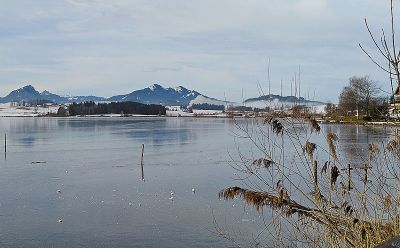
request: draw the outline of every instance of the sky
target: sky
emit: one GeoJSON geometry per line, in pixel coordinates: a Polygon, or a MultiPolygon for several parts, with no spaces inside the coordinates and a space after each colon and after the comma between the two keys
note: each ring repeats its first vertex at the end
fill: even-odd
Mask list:
{"type": "MultiPolygon", "coordinates": [[[[378,56],[364,25],[364,18],[367,18],[373,32],[379,34],[382,27],[389,32],[390,16],[390,0],[162,0],[0,0],[0,96],[4,96],[14,89],[31,84],[41,91],[46,90],[62,95],[88,95],[109,96],[128,93],[155,83],[168,87],[183,86],[214,98],[239,101],[268,92],[267,74],[268,60],[270,60],[271,93],[280,94],[282,79],[283,85],[283,95],[290,95],[291,82],[300,65],[301,71],[301,94],[315,100],[338,102],[338,96],[350,77],[368,75],[384,90],[389,90],[388,76],[373,64],[357,45],[361,43],[374,56],[378,56]]],[[[395,11],[400,19],[400,1],[395,0],[395,11]]]]}

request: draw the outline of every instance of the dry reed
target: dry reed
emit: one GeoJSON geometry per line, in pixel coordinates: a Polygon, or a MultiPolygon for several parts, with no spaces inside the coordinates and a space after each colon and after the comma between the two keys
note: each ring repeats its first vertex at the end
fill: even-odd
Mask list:
{"type": "Polygon", "coordinates": [[[317,147],[315,143],[312,143],[307,140],[305,144],[302,149],[303,149],[303,153],[306,152],[310,160],[312,159],[314,152],[315,151],[317,147]]]}
{"type": "MultiPolygon", "coordinates": [[[[254,179],[265,185],[270,190],[265,190],[237,187],[232,187],[222,190],[219,194],[220,198],[228,200],[240,198],[247,204],[259,211],[266,207],[286,218],[298,233],[297,239],[303,244],[309,244],[314,247],[373,247],[395,236],[400,234],[400,177],[400,170],[397,166],[399,157],[382,152],[379,145],[375,143],[368,143],[364,149],[369,160],[365,167],[365,176],[371,179],[366,181],[363,176],[358,177],[350,173],[351,167],[344,168],[337,152],[339,138],[334,132],[326,132],[326,150],[319,143],[317,152],[317,144],[309,141],[312,133],[319,135],[321,130],[315,126],[316,122],[310,121],[311,125],[301,125],[301,120],[276,119],[269,117],[263,122],[270,125],[274,134],[285,135],[289,141],[296,158],[294,163],[284,162],[289,156],[284,138],[262,131],[258,133],[245,129],[246,135],[263,154],[268,154],[268,159],[262,158],[250,160],[250,165],[245,161],[245,170],[252,172],[254,179]],[[329,159],[325,161],[319,174],[321,178],[317,178],[316,153],[324,153],[329,159]],[[263,135],[268,145],[261,143],[262,139],[256,138],[254,133],[263,135]],[[310,187],[314,180],[314,190],[310,193],[306,193],[305,188],[310,187]],[[259,170],[253,171],[252,168],[265,168],[269,173],[263,173],[259,170]],[[337,190],[338,181],[343,190],[337,190]],[[306,160],[301,159],[301,150],[306,160]],[[341,169],[348,172],[341,175],[341,169]],[[305,182],[301,187],[298,182],[305,182]],[[299,221],[294,221],[295,214],[299,221]]],[[[385,146],[389,152],[400,151],[399,138],[396,137],[385,146]]],[[[279,244],[282,230],[275,224],[278,241],[274,244],[279,244]]],[[[246,185],[253,185],[250,180],[246,185]]],[[[363,156],[359,161],[365,161],[363,156]]],[[[358,155],[354,152],[352,156],[358,155]]]]}
{"type": "Polygon", "coordinates": [[[254,166],[258,167],[260,168],[261,166],[265,168],[268,168],[274,164],[274,162],[272,160],[260,158],[260,159],[253,160],[251,164],[254,166]]]}
{"type": "Polygon", "coordinates": [[[336,147],[334,143],[338,141],[338,139],[337,135],[331,132],[329,132],[326,137],[327,142],[330,154],[334,160],[335,160],[339,159],[337,158],[336,147]]]}
{"type": "Polygon", "coordinates": [[[320,127],[320,126],[316,120],[314,119],[310,119],[310,128],[311,134],[315,129],[316,133],[320,133],[321,128],[320,127]]]}

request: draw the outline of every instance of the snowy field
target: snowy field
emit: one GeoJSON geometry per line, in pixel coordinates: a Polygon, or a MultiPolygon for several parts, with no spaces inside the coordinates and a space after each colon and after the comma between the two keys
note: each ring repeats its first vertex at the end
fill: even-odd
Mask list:
{"type": "Polygon", "coordinates": [[[33,117],[50,113],[57,113],[59,107],[58,105],[54,106],[44,107],[30,107],[14,106],[10,106],[10,103],[2,103],[4,104],[0,104],[0,117],[33,117]]]}
{"type": "Polygon", "coordinates": [[[205,116],[213,116],[224,117],[227,115],[220,110],[199,110],[195,109],[194,108],[193,113],[186,112],[182,110],[179,106],[167,106],[167,108],[166,115],[169,116],[178,117],[176,116],[191,117],[200,115],[205,116]]]}

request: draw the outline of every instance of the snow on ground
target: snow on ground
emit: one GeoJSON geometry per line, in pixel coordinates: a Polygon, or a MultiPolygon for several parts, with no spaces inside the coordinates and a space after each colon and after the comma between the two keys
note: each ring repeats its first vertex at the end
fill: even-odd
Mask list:
{"type": "Polygon", "coordinates": [[[10,103],[3,103],[1,104],[0,105],[0,117],[32,117],[42,115],[44,115],[48,113],[57,113],[59,107],[58,105],[46,107],[36,107],[38,108],[32,107],[21,107],[23,106],[18,107],[10,106],[10,103]]]}
{"type": "Polygon", "coordinates": [[[318,114],[324,114],[326,113],[325,109],[326,105],[318,105],[310,107],[312,108],[312,112],[314,112],[318,114]]]}
{"type": "Polygon", "coordinates": [[[193,105],[194,104],[201,104],[218,105],[224,105],[228,104],[226,102],[215,99],[210,98],[206,97],[202,96],[204,95],[199,95],[189,103],[189,107],[193,105]]]}
{"type": "MultiPolygon", "coordinates": [[[[260,101],[256,101],[246,102],[246,104],[245,104],[247,107],[258,108],[262,109],[267,107],[271,107],[273,109],[290,108],[292,107],[296,104],[292,102],[279,101],[278,99],[274,99],[273,101],[266,101],[264,100],[260,101]]],[[[306,103],[305,105],[310,108],[312,112],[320,114],[324,114],[325,112],[325,104],[320,104],[316,105],[315,103],[306,103]]]]}
{"type": "Polygon", "coordinates": [[[176,111],[168,110],[166,112],[167,117],[168,116],[176,117],[180,116],[184,116],[186,117],[190,116],[194,116],[193,113],[183,112],[185,111],[179,110],[176,111]]]}
{"type": "Polygon", "coordinates": [[[159,117],[159,115],[151,115],[135,114],[122,115],[120,114],[98,114],[94,115],[90,115],[78,116],[79,117],[159,117]]]}
{"type": "Polygon", "coordinates": [[[216,115],[221,114],[224,112],[220,110],[201,110],[193,109],[193,114],[204,115],[216,115]]]}
{"type": "Polygon", "coordinates": [[[293,102],[289,102],[279,101],[279,99],[275,99],[271,101],[262,100],[256,101],[250,101],[245,104],[247,107],[258,108],[262,109],[268,107],[272,107],[270,108],[277,109],[283,107],[290,107],[294,105],[294,103],[293,102]]]}
{"type": "Polygon", "coordinates": [[[188,117],[192,117],[197,115],[208,116],[217,116],[219,117],[226,116],[226,114],[219,110],[193,110],[193,113],[186,112],[180,109],[175,111],[171,110],[167,110],[166,114],[167,116],[171,116],[178,117],[176,116],[188,117]]]}

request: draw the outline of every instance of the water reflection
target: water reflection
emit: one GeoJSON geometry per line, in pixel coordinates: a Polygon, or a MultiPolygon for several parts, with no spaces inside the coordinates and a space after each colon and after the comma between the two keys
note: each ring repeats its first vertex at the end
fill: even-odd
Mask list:
{"type": "Polygon", "coordinates": [[[349,125],[327,125],[329,126],[324,126],[327,133],[329,131],[336,133],[339,138],[339,144],[340,151],[345,158],[351,161],[359,160],[367,155],[367,146],[371,143],[386,144],[390,138],[391,134],[393,133],[393,129],[389,127],[371,126],[349,125]]]}
{"type": "MultiPolygon", "coordinates": [[[[6,161],[0,161],[0,212],[2,224],[0,228],[0,247],[7,247],[194,247],[225,247],[232,244],[211,234],[214,213],[219,219],[226,219],[227,225],[246,227],[249,233],[259,233],[258,213],[240,203],[232,203],[218,200],[217,193],[224,187],[238,184],[232,177],[236,171],[229,166],[230,159],[228,151],[237,152],[231,133],[238,131],[231,120],[175,118],[1,118],[0,131],[9,133],[10,150],[6,161]],[[141,180],[141,144],[145,144],[144,161],[146,183],[141,180]],[[46,164],[32,164],[31,161],[46,161],[46,164]],[[169,200],[172,190],[174,194],[174,201],[169,200]],[[253,221],[244,221],[255,216],[253,221]],[[191,192],[195,187],[196,193],[191,192]]],[[[354,152],[349,144],[354,142],[362,147],[369,142],[382,139],[388,133],[379,129],[342,125],[323,125],[324,131],[330,130],[338,134],[346,156],[351,156],[354,152]]],[[[325,142],[323,135],[315,137],[319,143],[325,142]]],[[[245,144],[244,149],[249,149],[250,144],[245,144]]]]}
{"type": "Polygon", "coordinates": [[[50,119],[46,118],[2,118],[2,120],[0,123],[0,129],[2,133],[7,133],[14,134],[8,136],[9,141],[10,145],[34,146],[34,145],[39,139],[46,143],[47,137],[43,136],[39,136],[34,133],[38,133],[36,132],[45,133],[58,128],[57,123],[50,119]]]}
{"type": "Polygon", "coordinates": [[[14,134],[9,136],[10,144],[17,146],[28,146],[32,147],[38,142],[44,143],[58,135],[58,133],[68,131],[70,137],[75,137],[76,132],[82,135],[96,135],[96,133],[106,133],[112,136],[124,137],[156,145],[163,145],[167,143],[176,144],[182,144],[193,143],[197,138],[197,134],[196,129],[211,130],[213,129],[207,129],[207,124],[202,123],[195,120],[186,121],[182,121],[178,119],[168,119],[164,118],[154,119],[139,119],[91,118],[19,118],[8,118],[0,123],[2,132],[14,134]]]}
{"type": "Polygon", "coordinates": [[[226,134],[230,126],[224,121],[181,119],[177,118],[139,119],[87,119],[83,118],[67,119],[57,118],[45,120],[2,118],[0,122],[1,129],[10,134],[10,152],[6,161],[0,161],[0,213],[2,220],[0,227],[0,247],[7,247],[146,247],[216,247],[227,246],[227,242],[209,233],[212,222],[211,205],[215,212],[230,205],[217,199],[216,194],[230,179],[231,174],[230,167],[219,161],[226,161],[226,146],[232,138],[226,134]],[[146,182],[142,182],[140,168],[141,144],[146,144],[145,157],[146,182]],[[175,193],[173,203],[169,199],[171,190],[175,193]],[[43,164],[32,164],[31,161],[47,161],[43,164]],[[196,194],[191,193],[192,188],[196,188],[196,194]],[[64,244],[64,240],[70,240],[69,244],[64,244]]]}

